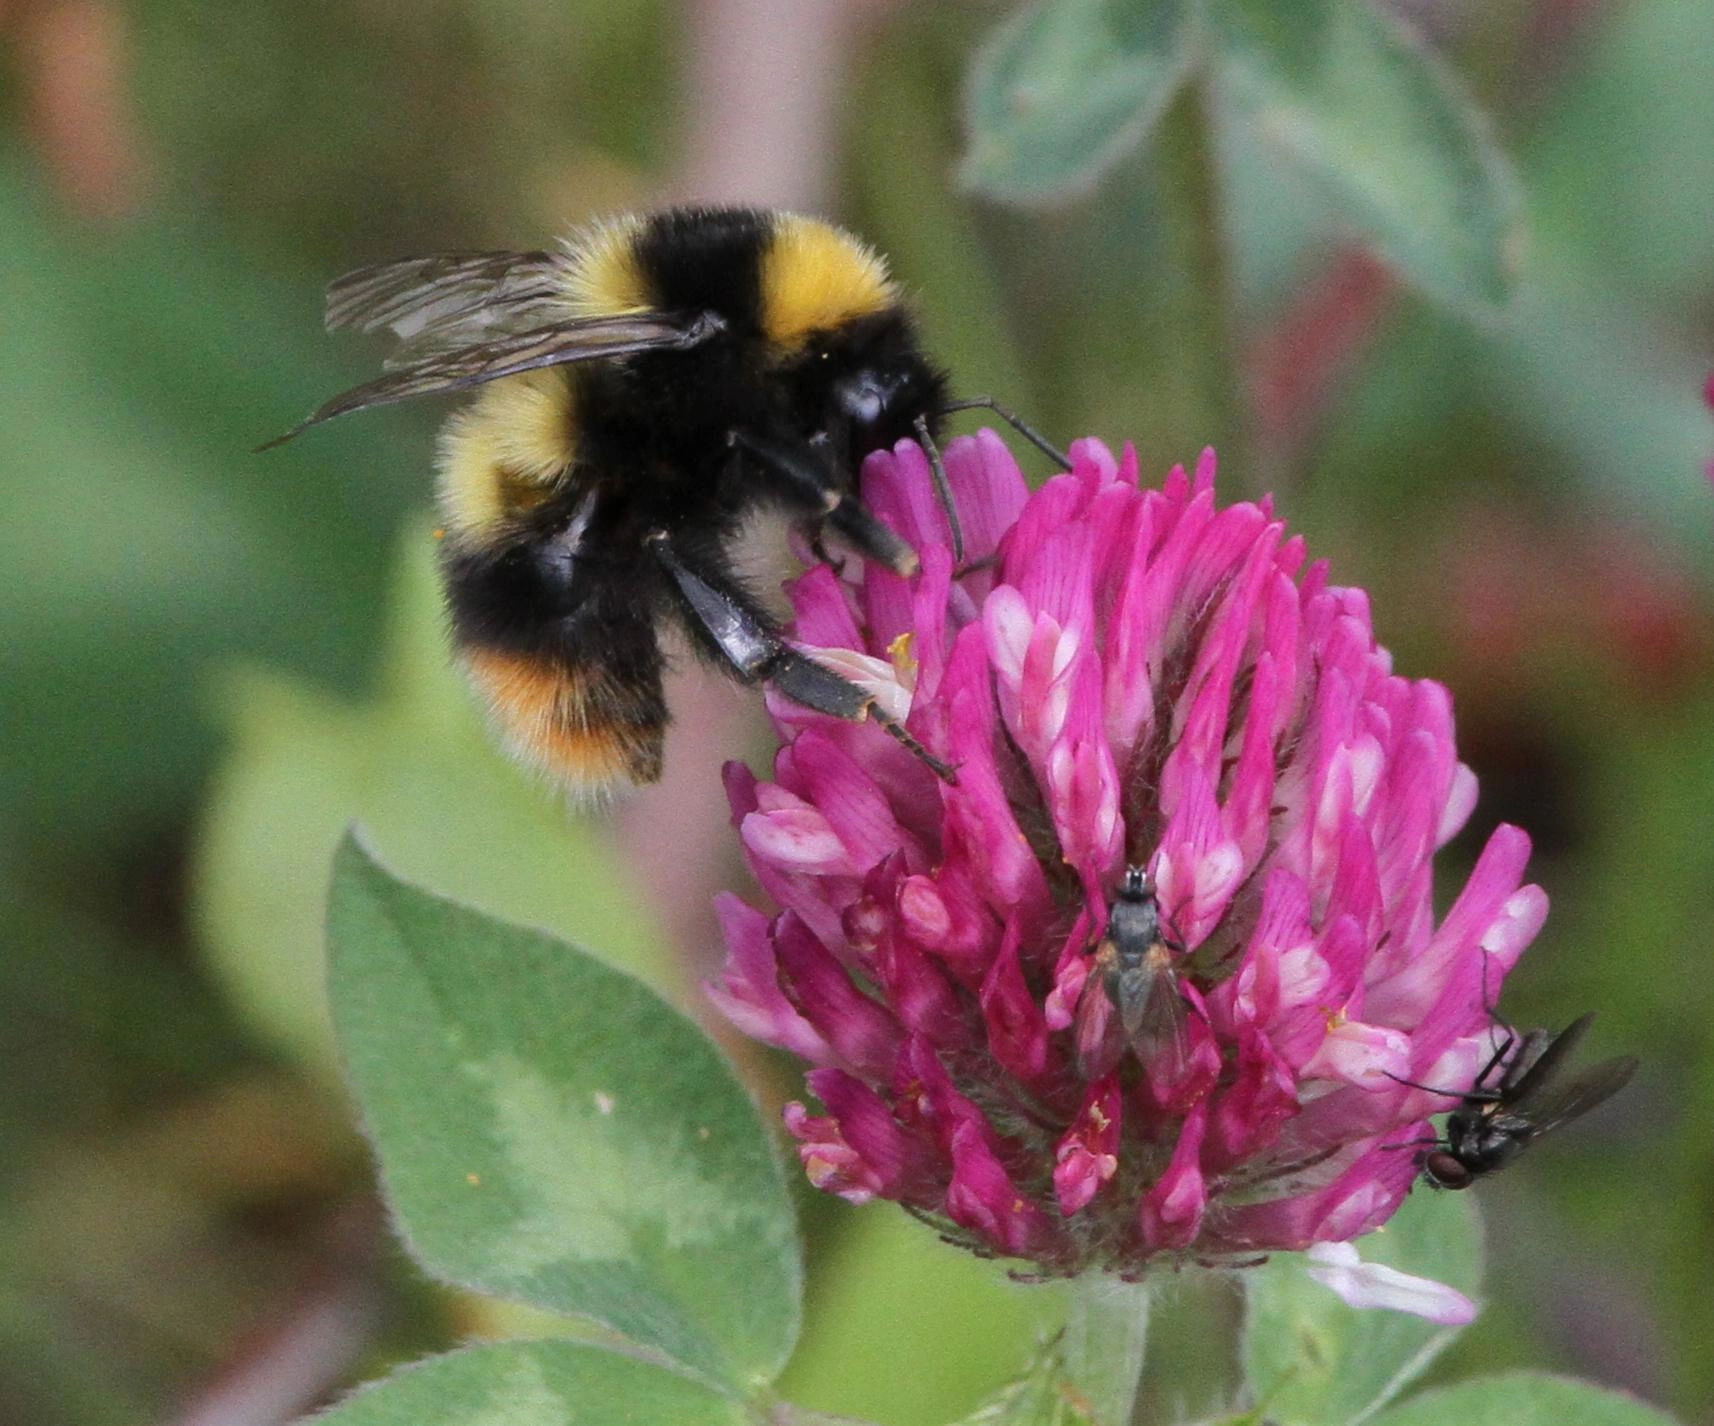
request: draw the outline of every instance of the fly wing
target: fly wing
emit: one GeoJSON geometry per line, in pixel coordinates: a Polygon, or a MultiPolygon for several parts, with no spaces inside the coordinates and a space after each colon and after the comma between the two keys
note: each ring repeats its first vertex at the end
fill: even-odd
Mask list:
{"type": "Polygon", "coordinates": [[[1112,959],[1111,942],[1103,942],[1092,962],[1079,996],[1072,1028],[1073,1047],[1078,1076],[1087,1082],[1102,1078],[1116,1067],[1125,1050],[1126,1040],[1118,1009],[1114,1004],[1107,987],[1107,969],[1112,959]]]}
{"type": "Polygon", "coordinates": [[[1178,978],[1171,969],[1162,968],[1155,971],[1136,1027],[1131,1033],[1132,1046],[1145,1066],[1157,1063],[1165,1079],[1177,1080],[1189,1065],[1194,1049],[1190,1028],[1190,1009],[1180,989],[1178,978]]]}
{"type": "Polygon", "coordinates": [[[345,274],[328,287],[325,318],[326,329],[390,334],[397,345],[384,361],[387,370],[407,366],[437,352],[480,344],[503,335],[544,326],[567,315],[564,302],[565,276],[562,261],[549,252],[492,252],[438,254],[370,265],[345,274]]]}
{"type": "Polygon", "coordinates": [[[492,340],[433,354],[332,398],[297,426],[261,447],[265,450],[286,442],[308,428],[349,412],[421,396],[454,392],[525,371],[556,365],[622,357],[650,351],[684,350],[702,343],[722,328],[721,320],[711,312],[691,315],[646,313],[567,319],[492,340]]]}
{"type": "Polygon", "coordinates": [[[1527,1103],[1507,1102],[1504,1112],[1528,1123],[1530,1137],[1536,1137],[1588,1112],[1623,1088],[1633,1076],[1639,1061],[1633,1056],[1623,1056],[1604,1061],[1559,1082],[1548,1081],[1533,1087],[1527,1103]]]}
{"type": "Polygon", "coordinates": [[[1522,1045],[1503,1076],[1500,1095],[1504,1108],[1523,1114],[1528,1113],[1533,1099],[1547,1089],[1558,1076],[1594,1019],[1593,1011],[1580,1017],[1555,1037],[1537,1029],[1526,1034],[1522,1045]]]}
{"type": "MultiPolygon", "coordinates": [[[[1520,1037],[1508,1028],[1507,1038],[1495,1049],[1495,1057],[1484,1069],[1472,1087],[1472,1095],[1511,1097],[1523,1083],[1531,1070],[1555,1042],[1556,1036],[1544,1029],[1533,1029],[1520,1037]],[[1500,1066],[1500,1079],[1497,1087],[1489,1082],[1496,1064],[1500,1066]]],[[[1583,1033],[1579,1029],[1555,1060],[1558,1064],[1583,1033]]],[[[1490,1044],[1494,1033],[1490,1030],[1490,1044]]]]}

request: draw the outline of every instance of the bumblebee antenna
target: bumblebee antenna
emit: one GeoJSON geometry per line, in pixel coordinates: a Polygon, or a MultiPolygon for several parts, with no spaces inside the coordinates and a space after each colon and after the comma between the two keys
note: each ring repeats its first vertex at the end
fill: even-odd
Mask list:
{"type": "Polygon", "coordinates": [[[991,396],[980,396],[956,400],[943,404],[936,413],[942,415],[973,409],[983,409],[991,411],[1065,471],[1070,472],[1074,468],[1071,459],[1026,422],[991,396]]]}
{"type": "Polygon", "coordinates": [[[965,548],[961,524],[941,453],[928,425],[928,415],[924,414],[917,417],[913,424],[918,442],[928,458],[937,500],[948,521],[955,570],[962,571],[965,561],[965,548]]]}
{"type": "Polygon", "coordinates": [[[941,453],[928,425],[929,415],[942,416],[966,410],[983,409],[993,413],[1065,471],[1073,469],[1070,458],[1014,413],[989,395],[955,400],[945,403],[932,412],[918,417],[914,423],[917,439],[928,458],[937,499],[947,518],[950,529],[955,570],[963,571],[965,564],[965,549],[961,524],[941,453]]]}

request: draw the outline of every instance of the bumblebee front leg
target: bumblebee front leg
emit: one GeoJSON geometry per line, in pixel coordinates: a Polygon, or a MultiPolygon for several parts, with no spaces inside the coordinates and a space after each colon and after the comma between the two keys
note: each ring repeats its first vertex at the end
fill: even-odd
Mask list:
{"type": "Polygon", "coordinates": [[[823,441],[795,445],[784,444],[734,430],[728,437],[730,444],[764,472],[791,507],[830,527],[860,553],[906,578],[917,573],[920,566],[916,552],[902,538],[878,520],[844,484],[823,441]]]}
{"type": "Polygon", "coordinates": [[[654,530],[646,538],[646,547],[669,574],[692,632],[746,682],[767,682],[795,703],[854,723],[872,719],[945,782],[956,783],[954,769],[930,753],[900,722],[878,708],[875,698],[857,685],[787,645],[772,622],[724,572],[694,563],[665,530],[654,530]]]}

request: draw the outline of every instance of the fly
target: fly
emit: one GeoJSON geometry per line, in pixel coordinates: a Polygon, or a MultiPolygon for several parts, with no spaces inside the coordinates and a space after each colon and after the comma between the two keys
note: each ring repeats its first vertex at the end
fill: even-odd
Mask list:
{"type": "MultiPolygon", "coordinates": [[[[1619,1091],[1632,1077],[1639,1061],[1628,1055],[1606,1060],[1567,1077],[1569,1057],[1595,1017],[1592,1011],[1581,1016],[1557,1036],[1541,1028],[1520,1035],[1510,1031],[1447,1120],[1443,1137],[1432,1140],[1420,1163],[1425,1178],[1434,1187],[1461,1190],[1483,1176],[1507,1166],[1531,1141],[1585,1114],[1619,1091]]],[[[1458,1093],[1403,1080],[1399,1081],[1435,1093],[1458,1093]]]]}
{"type": "Polygon", "coordinates": [[[1180,989],[1174,964],[1185,948],[1164,929],[1154,882],[1141,866],[1128,866],[1080,995],[1073,1025],[1077,1072],[1087,1082],[1111,1073],[1128,1047],[1146,1064],[1166,1055],[1181,1061],[1188,1057],[1187,1001],[1180,989]]]}

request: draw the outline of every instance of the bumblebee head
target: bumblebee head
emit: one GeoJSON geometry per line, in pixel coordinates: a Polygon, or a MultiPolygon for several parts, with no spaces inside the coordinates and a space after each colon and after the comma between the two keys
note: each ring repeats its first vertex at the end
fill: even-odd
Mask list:
{"type": "Polygon", "coordinates": [[[939,434],[939,409],[945,398],[945,377],[923,355],[907,312],[897,306],[816,335],[792,364],[790,379],[798,409],[843,446],[850,470],[855,471],[868,454],[915,435],[918,418],[926,418],[930,434],[939,434]]]}
{"type": "Polygon", "coordinates": [[[866,454],[912,434],[916,419],[935,410],[944,400],[944,379],[922,355],[913,322],[879,255],[847,233],[821,221],[783,213],[775,216],[759,269],[760,327],[805,436],[824,434],[842,446],[853,470],[866,454]]]}

